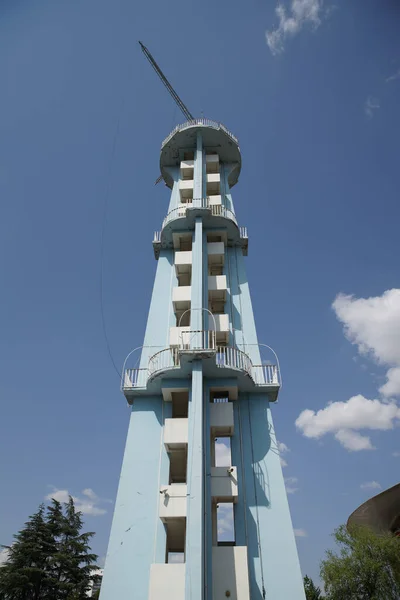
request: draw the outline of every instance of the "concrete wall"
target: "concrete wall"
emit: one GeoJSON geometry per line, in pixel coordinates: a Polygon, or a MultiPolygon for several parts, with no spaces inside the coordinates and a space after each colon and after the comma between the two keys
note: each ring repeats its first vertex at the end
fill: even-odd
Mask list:
{"type": "MultiPolygon", "coordinates": [[[[185,600],[185,564],[154,564],[151,566],[150,587],[148,600],[185,600]]],[[[132,595],[130,599],[136,600],[136,596],[132,595]]]]}
{"type": "Polygon", "coordinates": [[[214,547],[212,550],[213,574],[213,600],[226,600],[228,591],[230,600],[250,600],[249,583],[247,563],[247,547],[233,546],[235,547],[214,547]]]}

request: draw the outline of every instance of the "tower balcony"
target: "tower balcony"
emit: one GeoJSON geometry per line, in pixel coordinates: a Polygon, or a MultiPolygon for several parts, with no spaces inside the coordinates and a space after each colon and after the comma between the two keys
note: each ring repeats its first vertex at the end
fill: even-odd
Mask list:
{"type": "Polygon", "coordinates": [[[219,155],[217,154],[207,154],[206,157],[206,172],[207,174],[212,173],[219,173],[220,166],[219,159],[219,155]]]}
{"type": "Polygon", "coordinates": [[[208,276],[208,292],[209,300],[216,300],[225,302],[226,298],[227,286],[227,280],[225,275],[218,275],[214,276],[208,276]]]}
{"type": "Polygon", "coordinates": [[[182,160],[180,164],[180,172],[182,180],[193,180],[194,176],[194,160],[182,160]]]}
{"type": "Polygon", "coordinates": [[[167,450],[168,451],[181,449],[186,447],[188,443],[188,418],[166,418],[164,424],[164,444],[167,450]]]}
{"type": "MultiPolygon", "coordinates": [[[[220,332],[213,327],[206,331],[194,331],[187,327],[171,327],[170,334],[171,346],[156,353],[150,357],[147,368],[123,369],[121,388],[130,404],[135,395],[161,393],[162,377],[167,375],[173,378],[191,375],[191,362],[193,358],[204,359],[204,374],[208,377],[236,377],[238,389],[244,392],[253,392],[267,393],[270,402],[276,402],[281,384],[279,365],[266,363],[254,364],[247,353],[237,348],[218,344],[218,336],[229,332],[220,332]]],[[[233,417],[226,414],[226,429],[233,428],[233,417]]],[[[224,421],[218,421],[215,411],[215,427],[225,427],[224,421]]],[[[229,315],[214,315],[216,320],[225,319],[229,315]]],[[[216,407],[210,410],[219,411],[216,407]]],[[[230,412],[230,408],[222,409],[230,412]]]]}
{"type": "Polygon", "coordinates": [[[211,495],[214,502],[237,502],[238,496],[237,467],[233,466],[223,467],[211,467],[211,495]]]}
{"type": "Polygon", "coordinates": [[[184,311],[190,309],[191,299],[191,286],[177,286],[173,288],[172,297],[174,312],[184,311]]]}
{"type": "Polygon", "coordinates": [[[180,179],[179,182],[179,189],[180,197],[182,201],[193,199],[194,180],[192,179],[188,180],[184,179],[180,179]]]}
{"type": "Polygon", "coordinates": [[[160,490],[159,511],[159,516],[164,523],[169,519],[186,518],[187,512],[187,484],[176,483],[165,486],[161,486],[160,490]]]}
{"type": "Polygon", "coordinates": [[[242,247],[245,241],[241,235],[235,214],[226,205],[227,201],[217,190],[211,195],[205,198],[193,198],[192,180],[183,180],[179,183],[183,186],[180,192],[181,202],[177,207],[172,209],[163,220],[161,231],[155,233],[153,241],[153,245],[156,258],[158,258],[161,248],[174,248],[173,236],[174,232],[185,230],[190,231],[194,231],[195,221],[200,215],[203,219],[203,224],[205,228],[221,228],[227,231],[228,246],[235,246],[242,247]]]}
{"type": "Polygon", "coordinates": [[[219,403],[214,403],[210,404],[210,421],[211,433],[215,436],[231,436],[234,432],[234,421],[233,402],[221,402],[219,403]]]}
{"type": "Polygon", "coordinates": [[[215,194],[219,194],[220,192],[220,176],[219,172],[217,173],[207,173],[206,176],[206,185],[207,195],[215,194]]]}
{"type": "Polygon", "coordinates": [[[225,250],[225,246],[223,242],[207,242],[208,266],[217,266],[215,265],[224,266],[225,250]]]}
{"type": "Polygon", "coordinates": [[[181,251],[175,250],[175,256],[174,260],[175,268],[176,275],[178,276],[190,273],[192,268],[192,251],[190,250],[185,251],[181,251]]]}

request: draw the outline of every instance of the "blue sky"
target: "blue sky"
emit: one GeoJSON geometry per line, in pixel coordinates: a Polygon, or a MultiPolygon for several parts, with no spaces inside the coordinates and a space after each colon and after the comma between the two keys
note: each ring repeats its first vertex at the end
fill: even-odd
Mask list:
{"type": "Polygon", "coordinates": [[[130,349],[141,344],[156,264],[151,245],[153,231],[159,228],[169,200],[166,187],[156,186],[160,142],[182,118],[137,46],[139,38],[149,47],[192,112],[222,121],[240,140],[244,168],[233,195],[240,224],[248,226],[250,242],[247,264],[260,340],[278,351],[285,381],[278,405],[272,407],[278,439],[288,448],[282,455],[303,572],[317,578],[319,561],[331,543],[330,534],[364,500],[381,488],[397,483],[400,463],[399,412],[395,400],[400,391],[400,334],[398,160],[400,153],[400,10],[395,0],[331,1],[283,0],[279,10],[275,1],[206,1],[200,5],[185,1],[135,3],[125,0],[3,0],[0,9],[0,59],[1,93],[0,189],[2,204],[0,227],[1,318],[0,336],[1,452],[0,541],[7,544],[26,518],[47,495],[72,493],[85,513],[87,528],[97,532],[93,547],[101,556],[105,554],[128,422],[129,413],[105,347],[99,301],[100,243],[104,201],[109,189],[104,251],[104,310],[113,356],[119,366],[130,349]]]}

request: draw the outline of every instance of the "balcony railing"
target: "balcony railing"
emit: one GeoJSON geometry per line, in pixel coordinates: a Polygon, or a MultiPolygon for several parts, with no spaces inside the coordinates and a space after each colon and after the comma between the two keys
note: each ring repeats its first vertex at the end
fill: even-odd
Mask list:
{"type": "Polygon", "coordinates": [[[171,347],[163,349],[149,358],[148,368],[135,368],[126,370],[123,379],[123,392],[139,388],[146,388],[148,381],[168,370],[181,368],[181,355],[189,353],[202,354],[209,358],[215,355],[215,361],[218,368],[234,369],[246,374],[252,381],[256,387],[271,387],[276,390],[281,386],[279,369],[277,365],[269,364],[264,364],[253,365],[250,356],[243,351],[233,347],[216,345],[216,330],[182,331],[179,347],[171,347]]]}
{"type": "Polygon", "coordinates": [[[123,389],[138,388],[145,388],[147,383],[148,375],[148,368],[133,368],[126,370],[124,376],[123,389]]]}
{"type": "Polygon", "coordinates": [[[216,351],[216,331],[212,330],[190,330],[188,331],[182,331],[179,349],[184,352],[198,352],[202,351],[206,352],[211,351],[216,351]]]}
{"type": "Polygon", "coordinates": [[[164,219],[162,225],[162,230],[171,221],[180,218],[185,218],[187,215],[187,211],[194,209],[207,209],[211,211],[211,215],[223,217],[231,220],[237,225],[236,217],[233,211],[221,205],[210,204],[210,197],[205,198],[191,199],[191,201],[185,204],[183,204],[171,210],[164,219]]]}
{"type": "Polygon", "coordinates": [[[191,120],[184,123],[176,126],[172,132],[166,137],[162,143],[162,148],[169,142],[176,133],[185,129],[192,127],[199,126],[197,125],[210,127],[216,129],[220,129],[223,131],[238,145],[238,139],[221,123],[205,118],[200,118],[191,120]]]}
{"type": "Polygon", "coordinates": [[[256,385],[279,385],[279,376],[278,369],[277,365],[253,365],[251,371],[251,376],[253,380],[256,385]]]}
{"type": "Polygon", "coordinates": [[[224,367],[238,369],[245,372],[251,376],[252,365],[251,360],[247,354],[237,348],[220,346],[217,351],[216,361],[218,367],[224,367]]]}
{"type": "Polygon", "coordinates": [[[180,367],[180,360],[179,353],[177,348],[167,348],[160,351],[153,355],[149,360],[148,368],[148,372],[149,380],[157,374],[163,371],[180,367]]]}

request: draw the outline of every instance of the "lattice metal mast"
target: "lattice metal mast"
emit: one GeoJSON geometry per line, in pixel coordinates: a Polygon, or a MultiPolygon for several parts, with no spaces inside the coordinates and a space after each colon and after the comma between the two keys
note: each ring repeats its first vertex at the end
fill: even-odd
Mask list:
{"type": "Polygon", "coordinates": [[[142,50],[148,60],[158,75],[177,105],[185,116],[186,120],[190,121],[194,120],[194,116],[190,112],[178,95],[167,79],[149,51],[144,45],[143,43],[139,41],[142,50]]]}

